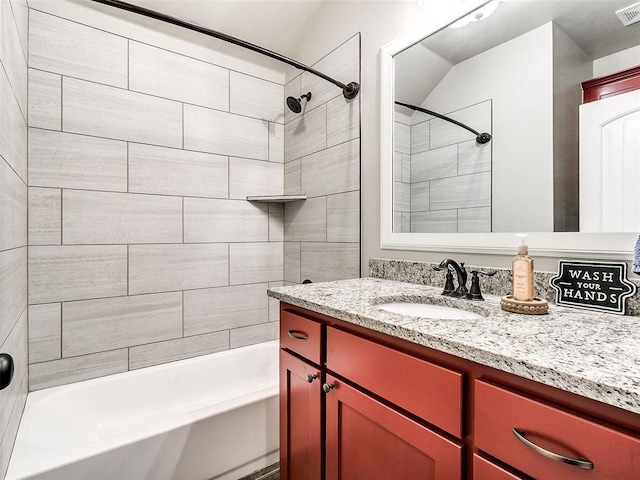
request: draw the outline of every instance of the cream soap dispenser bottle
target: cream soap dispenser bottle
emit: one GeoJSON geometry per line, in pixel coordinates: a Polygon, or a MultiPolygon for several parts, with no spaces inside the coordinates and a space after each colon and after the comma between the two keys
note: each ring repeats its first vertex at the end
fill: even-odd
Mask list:
{"type": "Polygon", "coordinates": [[[512,265],[513,287],[513,298],[518,301],[529,302],[534,299],[534,263],[532,258],[528,256],[528,247],[525,242],[527,235],[524,234],[515,235],[521,238],[521,242],[518,248],[518,254],[513,260],[512,265]]]}

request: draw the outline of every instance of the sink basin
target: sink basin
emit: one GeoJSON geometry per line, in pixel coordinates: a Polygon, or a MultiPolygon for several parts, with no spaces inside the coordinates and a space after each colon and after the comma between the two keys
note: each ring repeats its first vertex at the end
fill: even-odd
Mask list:
{"type": "Polygon", "coordinates": [[[452,319],[456,320],[475,319],[485,318],[482,315],[472,312],[456,308],[422,303],[413,303],[394,302],[376,305],[377,308],[393,313],[418,317],[437,319],[452,319]]]}

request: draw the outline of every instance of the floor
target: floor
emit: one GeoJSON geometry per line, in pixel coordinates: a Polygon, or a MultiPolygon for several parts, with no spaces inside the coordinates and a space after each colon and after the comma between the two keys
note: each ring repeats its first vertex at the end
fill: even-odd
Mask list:
{"type": "Polygon", "coordinates": [[[268,466],[247,476],[243,477],[238,480],[279,480],[279,466],[278,462],[268,466]]]}

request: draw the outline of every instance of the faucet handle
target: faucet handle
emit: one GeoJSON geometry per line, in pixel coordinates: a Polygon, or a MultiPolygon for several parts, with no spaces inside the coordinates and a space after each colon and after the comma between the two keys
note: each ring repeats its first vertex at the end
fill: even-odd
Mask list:
{"type": "Polygon", "coordinates": [[[498,270],[492,270],[487,272],[478,270],[472,270],[471,273],[472,274],[471,287],[468,294],[466,296],[467,299],[474,300],[484,300],[481,292],[479,278],[479,274],[487,276],[492,276],[496,274],[498,270]]]}
{"type": "Polygon", "coordinates": [[[443,290],[442,295],[450,295],[455,289],[453,279],[453,275],[449,267],[432,266],[433,271],[439,271],[446,270],[445,285],[443,290]]]}

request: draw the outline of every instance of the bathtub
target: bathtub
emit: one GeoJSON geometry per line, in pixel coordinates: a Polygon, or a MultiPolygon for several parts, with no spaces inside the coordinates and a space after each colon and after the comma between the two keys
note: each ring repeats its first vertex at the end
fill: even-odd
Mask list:
{"type": "Polygon", "coordinates": [[[29,393],[7,474],[6,480],[32,479],[45,480],[201,480],[234,480],[278,461],[278,341],[264,343],[29,393]]]}

